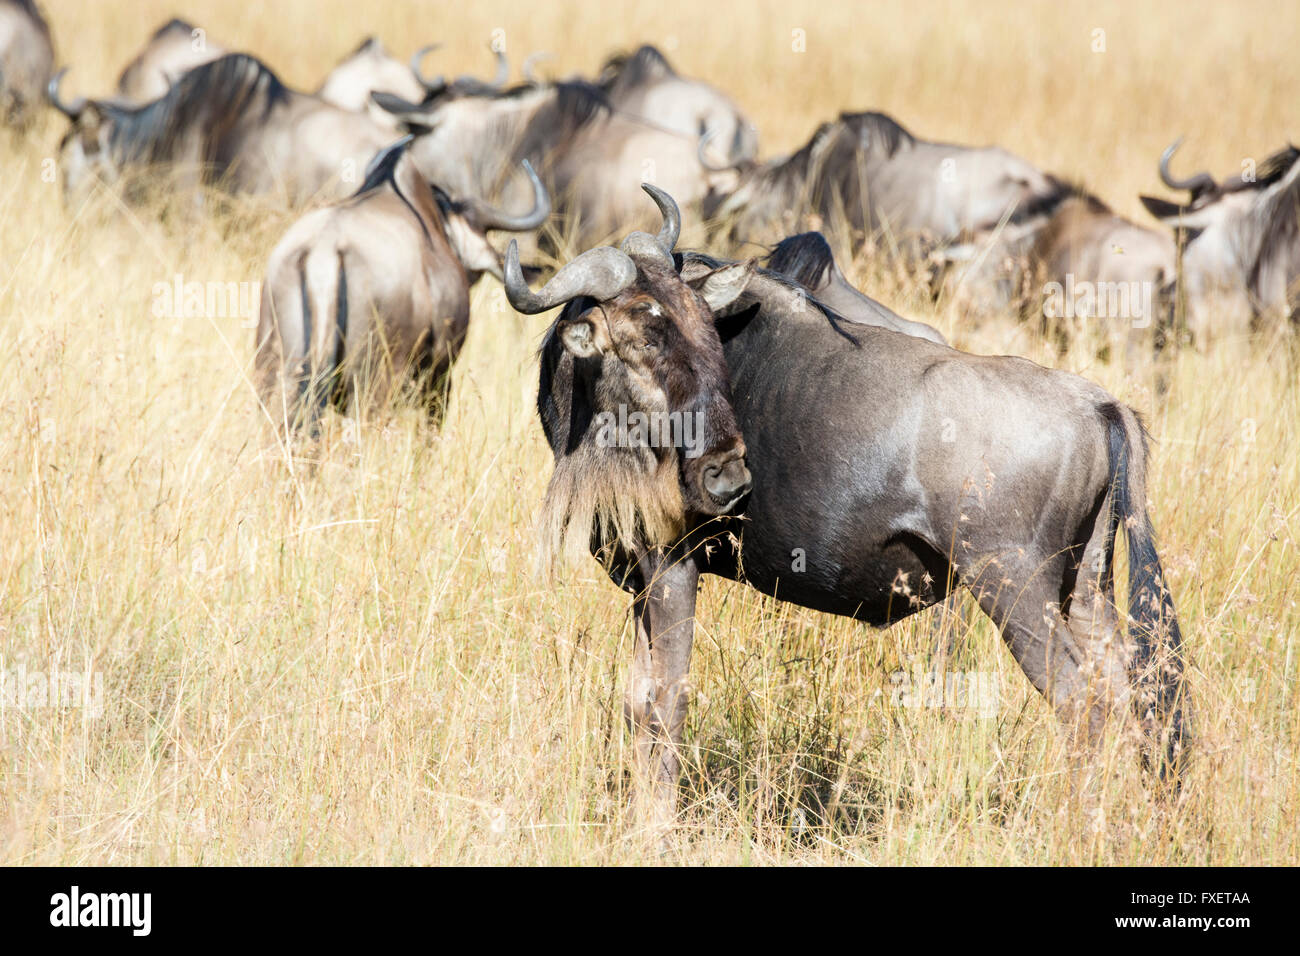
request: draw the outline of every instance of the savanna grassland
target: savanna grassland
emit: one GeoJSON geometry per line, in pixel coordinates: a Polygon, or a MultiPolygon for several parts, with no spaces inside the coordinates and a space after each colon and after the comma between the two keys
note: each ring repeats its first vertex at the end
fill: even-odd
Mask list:
{"type": "MultiPolygon", "coordinates": [[[[726,582],[708,580],[701,594],[680,828],[664,852],[624,822],[630,740],[621,719],[631,635],[626,602],[593,561],[538,579],[532,526],[552,464],[535,417],[536,348],[547,317],[516,317],[485,278],[441,430],[407,404],[351,422],[331,416],[312,464],[287,459],[267,436],[250,381],[253,335],[250,316],[158,316],[156,286],[174,281],[257,282],[290,214],[241,202],[216,219],[165,218],[117,206],[111,194],[68,209],[47,170],[67,122],[52,112],[28,140],[0,138],[0,668],[9,673],[85,672],[103,680],[96,708],[8,701],[0,717],[0,861],[7,863],[1114,863],[1300,863],[1300,404],[1295,343],[1289,335],[1237,336],[1177,354],[1163,399],[1152,393],[1150,369],[1054,349],[1011,316],[977,321],[950,302],[931,303],[913,277],[860,258],[849,273],[869,293],[974,351],[1018,353],[1097,380],[1144,413],[1154,436],[1148,497],[1188,648],[1196,756],[1177,802],[1153,801],[1131,756],[1118,744],[1097,755],[1099,798],[1075,800],[1059,726],[982,616],[952,622],[952,653],[937,663],[930,611],[884,632],[777,603],[726,582]],[[978,674],[998,690],[993,707],[922,706],[898,684],[934,669],[978,674]]],[[[419,44],[441,41],[436,70],[488,75],[490,31],[503,27],[514,65],[535,48],[555,53],[549,72],[593,74],[609,52],[656,42],[681,69],[727,89],[758,125],[764,156],[791,149],[842,109],[885,109],[922,137],[1001,145],[1092,188],[1123,214],[1147,223],[1138,192],[1161,193],[1154,162],[1170,139],[1186,134],[1181,164],[1224,175],[1295,136],[1300,6],[1282,4],[1136,3],[636,3],[444,4],[302,0],[235,4],[220,0],[51,0],[45,4],[72,93],[103,93],[154,26],[176,13],[206,26],[212,38],[259,54],[291,84],[307,89],[371,31],[403,59],[419,44]]]]}

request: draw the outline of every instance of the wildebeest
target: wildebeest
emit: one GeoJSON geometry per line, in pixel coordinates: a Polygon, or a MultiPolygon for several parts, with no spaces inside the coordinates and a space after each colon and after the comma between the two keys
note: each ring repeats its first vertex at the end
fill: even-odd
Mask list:
{"type": "Polygon", "coordinates": [[[446,374],[460,350],[469,325],[469,291],[485,271],[502,278],[500,255],[487,242],[488,230],[531,230],[549,213],[549,199],[538,177],[525,167],[535,191],[534,209],[522,216],[507,216],[477,200],[458,202],[424,181],[412,161],[406,139],[377,156],[356,195],[334,206],[313,211],[290,228],[271,255],[262,293],[257,352],[258,377],[268,413],[279,426],[313,428],[321,410],[331,398],[383,399],[409,368],[418,374],[432,413],[440,409],[446,374]]]}
{"type": "MultiPolygon", "coordinates": [[[[842,113],[836,121],[821,125],[807,144],[785,159],[737,165],[731,181],[714,190],[705,202],[704,215],[727,224],[732,241],[768,243],[802,229],[808,217],[814,217],[819,229],[859,247],[866,237],[883,232],[901,246],[940,244],[1041,216],[1067,196],[1064,184],[1023,159],[998,147],[970,147],[918,139],[885,113],[842,113]]],[[[724,168],[706,153],[712,142],[706,135],[700,142],[700,161],[721,173],[724,168]]]]}
{"type": "Polygon", "coordinates": [[[1252,176],[1229,176],[1218,182],[1204,172],[1184,180],[1174,179],[1168,167],[1178,142],[1166,149],[1159,164],[1161,178],[1169,188],[1188,190],[1190,201],[1181,205],[1147,196],[1141,198],[1148,211],[1173,229],[1184,245],[1178,290],[1185,305],[1186,322],[1194,338],[1204,343],[1212,331],[1211,326],[1232,327],[1240,319],[1257,320],[1270,314],[1284,314],[1294,321],[1300,301],[1300,226],[1296,212],[1300,202],[1300,149],[1289,145],[1260,163],[1252,176]]]}
{"type": "Polygon", "coordinates": [[[230,54],[186,72],[160,99],[138,107],[81,99],[69,105],[59,98],[58,87],[62,72],[51,82],[51,100],[73,121],[59,148],[65,194],[75,195],[96,179],[113,184],[133,172],[149,169],[171,169],[181,189],[213,183],[231,192],[260,195],[280,194],[295,206],[317,196],[338,197],[354,190],[371,158],[394,138],[394,133],[370,121],[366,116],[345,111],[311,95],[288,89],[263,63],[246,54],[230,54]]]}
{"type": "Polygon", "coordinates": [[[427,55],[439,47],[435,44],[423,47],[412,56],[409,64],[403,64],[392,57],[377,38],[369,37],[329,73],[317,94],[324,101],[354,112],[366,112],[378,123],[396,129],[399,121],[393,114],[376,103],[371,94],[378,93],[408,102],[421,102],[428,98],[445,94],[449,86],[489,93],[494,92],[504,85],[508,75],[508,63],[503,52],[497,52],[497,75],[491,82],[465,76],[449,82],[442,77],[428,78],[422,73],[420,64],[427,55]]]}
{"type": "Polygon", "coordinates": [[[829,307],[807,309],[806,290],[748,263],[727,263],[697,254],[671,256],[677,218],[670,198],[654,193],[666,216],[658,241],[635,233],[622,246],[591,249],[564,266],[536,293],[527,288],[513,244],[506,256],[506,291],[514,308],[531,314],[562,305],[540,352],[539,416],[556,461],[540,521],[549,552],[595,552],[617,584],[633,594],[636,644],[625,706],[660,814],[672,806],[688,692],[688,669],[700,573],[728,577],[799,605],[884,626],[941,600],[956,586],[967,587],[998,628],[1023,670],[1072,731],[1094,740],[1111,708],[1131,699],[1157,765],[1170,769],[1183,755],[1181,639],[1146,508],[1146,434],[1136,414],[1100,388],[1076,376],[1016,358],[975,356],[881,328],[843,323],[829,307]],[[1129,543],[1131,628],[1122,636],[1113,577],[1115,538],[1122,527],[1129,543]]]}
{"type": "Polygon", "coordinates": [[[835,311],[842,318],[923,338],[947,346],[946,338],[930,325],[901,317],[880,303],[863,294],[848,281],[836,262],[828,242],[820,233],[811,232],[783,239],[774,249],[767,261],[767,269],[805,287],[822,303],[835,311]]]}
{"type": "Polygon", "coordinates": [[[615,56],[606,61],[597,81],[616,110],[674,132],[691,141],[703,136],[721,161],[733,165],[754,161],[758,152],[757,129],[726,94],[703,82],[681,76],[657,48],[644,44],[631,54],[615,56]]]}
{"type": "Polygon", "coordinates": [[[1154,328],[1161,320],[1160,295],[1176,272],[1176,249],[1170,237],[1138,225],[1114,213],[1107,205],[1091,195],[1079,194],[1063,202],[1035,238],[1028,255],[1030,271],[1038,287],[1032,299],[1039,314],[1061,331],[1085,322],[1101,322],[1110,339],[1132,345],[1140,336],[1132,333],[1154,328]]]}
{"type": "Polygon", "coordinates": [[[225,55],[229,51],[221,45],[208,40],[206,31],[183,20],[174,18],[157,29],[141,51],[124,69],[118,80],[117,93],[123,104],[142,104],[161,98],[183,74],[196,67],[225,55]]]}
{"type": "Polygon", "coordinates": [[[45,99],[46,88],[53,71],[54,55],[49,27],[33,0],[0,0],[0,117],[6,125],[19,129],[28,128],[45,99]]]}
{"type": "Polygon", "coordinates": [[[987,307],[1003,307],[1018,301],[1025,318],[1035,318],[1064,345],[1087,323],[1098,324],[1111,344],[1133,346],[1163,324],[1163,290],[1175,275],[1176,251],[1172,238],[1119,216],[1099,198],[1076,187],[1047,216],[943,249],[942,254],[949,266],[942,280],[947,293],[987,307]]]}
{"type": "Polygon", "coordinates": [[[430,130],[413,148],[425,177],[459,194],[514,201],[518,198],[501,192],[504,176],[528,158],[550,186],[560,216],[577,222],[576,237],[582,242],[593,241],[645,218],[638,185],[648,177],[685,201],[703,198],[713,177],[696,159],[697,141],[701,127],[715,132],[720,141],[751,150],[750,124],[724,95],[700,82],[679,77],[652,48],[646,48],[606,70],[603,86],[578,80],[543,86],[528,83],[503,92],[480,93],[459,89],[418,104],[377,96],[377,101],[405,121],[413,131],[430,130]]]}

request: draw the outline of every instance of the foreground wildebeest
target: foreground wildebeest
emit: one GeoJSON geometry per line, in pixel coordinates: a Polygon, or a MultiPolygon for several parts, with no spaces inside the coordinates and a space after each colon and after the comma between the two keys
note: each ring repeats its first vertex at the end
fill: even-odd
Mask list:
{"type": "Polygon", "coordinates": [[[79,99],[70,105],[60,100],[58,88],[62,72],[51,82],[51,101],[73,121],[59,148],[65,195],[77,195],[95,180],[115,183],[134,171],[170,169],[180,190],[211,183],[232,193],[281,195],[295,206],[319,195],[342,196],[353,190],[371,158],[395,135],[362,115],[351,113],[283,85],[267,67],[251,56],[231,53],[184,73],[163,97],[143,106],[129,107],[110,102],[79,99]]]}
{"type": "Polygon", "coordinates": [[[117,91],[119,99],[125,104],[143,104],[164,96],[177,79],[190,70],[225,55],[228,51],[222,45],[207,40],[206,31],[180,19],[173,19],[157,29],[138,55],[125,67],[118,80],[117,91]]]}
{"type": "Polygon", "coordinates": [[[469,291],[486,270],[501,279],[501,258],[485,239],[488,230],[532,230],[549,213],[549,199],[538,177],[525,167],[535,191],[534,209],[524,216],[507,216],[476,200],[457,202],[423,180],[410,158],[406,139],[376,157],[363,185],[353,197],[337,205],[310,213],[293,226],[272,252],[263,286],[257,349],[258,379],[269,416],[280,426],[314,428],[319,413],[331,398],[384,399],[408,368],[418,373],[432,412],[440,410],[447,371],[461,349],[469,324],[469,291]]]}
{"type": "Polygon", "coordinates": [[[378,95],[376,99],[416,131],[430,130],[413,148],[424,176],[458,194],[502,199],[511,205],[519,199],[502,192],[503,178],[527,158],[549,184],[560,217],[577,223],[575,234],[581,242],[593,241],[645,216],[639,185],[647,176],[687,202],[703,198],[714,176],[701,166],[696,156],[700,129],[708,130],[719,143],[732,143],[739,157],[752,150],[752,127],[729,99],[709,85],[677,76],[652,48],[645,48],[607,70],[604,86],[571,80],[547,86],[525,84],[503,92],[479,92],[455,88],[420,105],[378,95]]]}
{"type": "Polygon", "coordinates": [[[540,520],[547,552],[596,552],[615,581],[634,595],[636,646],[625,706],[661,813],[672,804],[685,713],[697,587],[701,572],[732,578],[796,604],[885,626],[940,600],[955,586],[966,586],[999,628],[1021,667],[1070,728],[1094,740],[1109,710],[1130,697],[1161,768],[1182,758],[1182,644],[1146,509],[1146,435],[1135,413],[1089,381],[1016,358],[974,356],[882,328],[842,323],[830,308],[808,309],[806,291],[771,273],[690,253],[674,261],[677,215],[671,199],[653,191],[666,217],[658,241],[636,232],[622,246],[590,249],[560,269],[538,293],[527,288],[513,244],[506,256],[506,292],[515,308],[529,314],[564,306],[542,342],[538,413],[556,461],[540,520]],[[1121,632],[1112,573],[1117,531],[1128,537],[1131,626],[1127,642],[1121,632]]]}
{"type": "Polygon", "coordinates": [[[1300,291],[1300,150],[1290,145],[1260,163],[1252,176],[1226,177],[1218,183],[1204,171],[1183,181],[1172,177],[1168,164],[1179,143],[1167,147],[1159,163],[1161,179],[1170,188],[1188,190],[1189,202],[1181,205],[1147,196],[1141,198],[1148,211],[1175,230],[1183,246],[1179,285],[1189,329],[1196,340],[1203,342],[1211,335],[1211,326],[1234,327],[1242,319],[1255,321],[1270,314],[1283,314],[1295,320],[1300,291]]]}
{"type": "Polygon", "coordinates": [[[0,120],[12,127],[23,129],[30,125],[45,98],[46,88],[53,71],[54,55],[49,28],[33,0],[0,0],[0,120]]]}
{"type": "Polygon", "coordinates": [[[440,76],[430,80],[421,73],[420,64],[426,55],[439,47],[435,44],[423,47],[412,56],[409,64],[403,64],[392,57],[377,38],[369,37],[329,73],[317,94],[324,101],[354,112],[366,112],[378,123],[396,129],[399,122],[394,115],[377,104],[371,94],[378,93],[405,101],[421,102],[427,98],[444,94],[450,85],[482,92],[494,92],[504,85],[508,75],[508,64],[503,53],[497,52],[497,76],[489,83],[464,76],[449,83],[440,76]]]}
{"type": "MultiPolygon", "coordinates": [[[[823,231],[849,240],[856,249],[866,237],[883,232],[902,246],[949,243],[963,236],[987,232],[1002,223],[1011,225],[1041,216],[1066,196],[1066,186],[1025,160],[997,147],[978,148],[920,140],[884,113],[843,113],[836,121],[823,124],[804,147],[785,159],[738,165],[730,183],[714,190],[704,204],[704,216],[727,224],[732,241],[769,243],[800,229],[806,217],[815,217],[823,231]]],[[[700,142],[700,161],[721,173],[723,167],[706,154],[712,142],[706,135],[700,142]]]]}
{"type": "Polygon", "coordinates": [[[781,240],[768,258],[766,269],[807,288],[818,301],[835,311],[837,315],[851,321],[880,327],[930,340],[941,345],[948,345],[942,334],[928,324],[906,319],[862,293],[849,282],[835,261],[829,244],[821,233],[809,232],[781,240]]]}

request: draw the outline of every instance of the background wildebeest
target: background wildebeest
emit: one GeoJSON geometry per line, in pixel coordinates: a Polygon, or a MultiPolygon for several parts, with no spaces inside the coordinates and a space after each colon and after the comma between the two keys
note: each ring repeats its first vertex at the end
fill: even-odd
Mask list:
{"type": "Polygon", "coordinates": [[[96,181],[114,183],[140,170],[170,170],[181,190],[214,183],[233,193],[280,195],[295,206],[318,196],[338,196],[351,192],[372,157],[396,135],[360,114],[352,113],[285,86],[272,71],[250,55],[230,54],[186,72],[161,98],[141,106],[122,106],[112,102],[80,99],[70,104],[62,101],[57,90],[62,73],[51,83],[51,100],[73,123],[60,144],[60,162],[65,195],[78,195],[96,181]]]}
{"type": "Polygon", "coordinates": [[[419,105],[384,96],[375,98],[415,131],[428,130],[412,148],[425,176],[458,194],[499,197],[511,205],[518,199],[502,191],[504,176],[527,158],[543,176],[556,200],[557,220],[575,222],[579,242],[595,241],[646,217],[638,185],[648,177],[685,202],[704,198],[713,176],[697,160],[698,137],[703,129],[730,146],[729,161],[742,161],[756,148],[752,126],[729,98],[706,84],[679,76],[656,50],[647,47],[608,65],[599,84],[570,80],[551,85],[526,84],[503,92],[452,89],[419,105]]]}
{"type": "Polygon", "coordinates": [[[564,304],[542,345],[538,408],[557,465],[544,504],[544,545],[560,552],[589,546],[633,598],[637,640],[626,706],[662,812],[673,794],[685,715],[696,592],[701,572],[733,578],[783,600],[879,625],[894,623],[966,586],[998,628],[1022,669],[1071,730],[1095,740],[1110,710],[1131,699],[1160,768],[1181,761],[1183,696],[1180,634],[1153,541],[1145,500],[1146,434],[1135,413],[1089,381],[1016,358],[974,356],[875,326],[843,323],[830,308],[808,308],[804,289],[770,273],[694,254],[672,259],[676,217],[670,199],[655,192],[667,223],[657,243],[637,232],[618,250],[604,246],[577,257],[536,294],[524,282],[513,245],[506,257],[506,290],[515,308],[531,314],[564,304]],[[684,456],[680,442],[648,442],[643,431],[613,445],[600,431],[621,406],[652,416],[699,416],[697,457],[684,456]],[[1129,541],[1131,634],[1123,638],[1114,592],[1115,537],[1122,527],[1129,541]]]}
{"type": "MultiPolygon", "coordinates": [[[[865,238],[882,232],[904,249],[954,241],[965,235],[988,232],[1001,223],[1014,224],[1044,215],[1066,195],[1064,185],[1025,160],[997,147],[970,147],[918,139],[885,113],[843,113],[836,121],[823,124],[805,145],[787,158],[738,165],[729,182],[714,190],[704,204],[704,215],[727,226],[732,241],[770,243],[802,228],[807,217],[815,216],[821,230],[858,248],[865,238]]],[[[723,167],[705,155],[711,143],[707,135],[700,141],[700,161],[722,173],[723,167]]]]}
{"type": "Polygon", "coordinates": [[[391,56],[378,38],[370,36],[331,70],[316,93],[323,101],[353,112],[367,112],[375,122],[396,129],[397,125],[392,115],[375,104],[371,97],[373,92],[381,92],[416,100],[424,95],[424,86],[416,70],[421,57],[435,47],[424,47],[413,55],[410,65],[402,63],[391,56]]]}
{"type": "Polygon", "coordinates": [[[46,87],[53,71],[54,55],[49,28],[33,0],[0,0],[0,119],[9,126],[22,129],[30,125],[37,111],[44,104],[46,87]]]}
{"type": "Polygon", "coordinates": [[[180,19],[173,19],[158,28],[137,56],[123,69],[117,84],[118,99],[124,104],[141,105],[162,97],[181,76],[196,67],[225,55],[228,51],[225,47],[208,39],[206,31],[180,19]]]}
{"type": "Polygon", "coordinates": [[[1183,180],[1174,179],[1168,168],[1177,143],[1167,148],[1159,161],[1160,177],[1169,188],[1189,191],[1189,201],[1181,205],[1145,195],[1141,199],[1150,212],[1175,231],[1183,244],[1178,292],[1183,300],[1187,325],[1194,338],[1202,345],[1220,331],[1240,331],[1246,321],[1277,313],[1294,319],[1300,298],[1300,231],[1297,212],[1300,201],[1300,150],[1289,145],[1260,162],[1251,177],[1240,174],[1216,181],[1205,171],[1183,180]]]}
{"type": "Polygon", "coordinates": [[[470,290],[485,271],[502,278],[500,255],[487,242],[488,230],[534,230],[550,211],[548,195],[531,168],[526,168],[535,191],[533,211],[519,217],[506,216],[478,200],[457,202],[423,180],[409,156],[407,139],[378,155],[356,195],[332,207],[313,211],[293,225],[272,253],[263,287],[257,339],[258,377],[268,416],[286,431],[298,428],[314,429],[317,417],[330,400],[384,401],[409,369],[417,374],[432,414],[440,415],[449,367],[462,347],[470,319],[470,290]]]}
{"type": "Polygon", "coordinates": [[[1077,188],[1043,218],[971,238],[968,242],[946,247],[940,254],[944,264],[939,282],[946,293],[985,312],[1018,304],[1024,318],[1035,320],[1064,347],[1089,323],[1098,326],[1103,341],[1116,348],[1131,349],[1140,341],[1163,339],[1166,324],[1164,289],[1173,279],[1176,263],[1175,244],[1169,236],[1138,225],[1116,214],[1101,199],[1077,188]]]}

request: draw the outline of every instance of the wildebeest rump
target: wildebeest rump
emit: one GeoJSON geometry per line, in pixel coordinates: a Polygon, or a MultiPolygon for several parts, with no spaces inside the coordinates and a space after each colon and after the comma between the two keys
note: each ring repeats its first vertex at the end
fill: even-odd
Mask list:
{"type": "Polygon", "coordinates": [[[228,51],[225,47],[208,39],[205,31],[184,20],[174,18],[157,29],[141,51],[124,69],[119,78],[117,88],[119,100],[125,105],[140,105],[164,96],[178,78],[190,70],[225,55],[228,51]]]}
{"type": "Polygon", "coordinates": [[[486,240],[488,230],[533,230],[549,212],[549,200],[538,178],[526,168],[535,189],[533,210],[521,217],[506,216],[476,200],[457,202],[422,179],[410,158],[406,139],[377,156],[360,190],[347,201],[310,213],[293,225],[272,253],[262,291],[257,354],[260,387],[268,414],[283,431],[314,428],[320,412],[330,399],[384,400],[409,369],[419,374],[431,412],[441,411],[446,375],[462,347],[470,319],[469,292],[485,270],[502,278],[500,256],[486,240]]]}
{"type": "Polygon", "coordinates": [[[44,103],[46,88],[53,71],[54,61],[53,46],[48,26],[33,0],[0,0],[0,120],[12,127],[23,129],[30,125],[39,109],[44,103]]]}
{"type": "MultiPolygon", "coordinates": [[[[611,475],[596,425],[611,402],[642,393],[683,414],[699,404],[701,387],[729,402],[743,439],[718,428],[721,440],[743,448],[753,487],[735,515],[712,498],[695,511],[687,500],[692,476],[681,471],[683,501],[675,522],[642,523],[639,541],[608,533],[589,507],[546,519],[550,527],[573,516],[572,538],[590,543],[617,582],[634,595],[637,642],[626,707],[662,807],[672,794],[684,719],[697,583],[701,572],[731,578],[800,605],[885,626],[940,600],[954,587],[965,586],[997,625],[1021,667],[1071,728],[1093,738],[1114,706],[1131,698],[1160,767],[1178,763],[1183,753],[1181,639],[1145,509],[1146,435],[1135,413],[1086,380],[1015,358],[974,356],[882,328],[844,323],[829,309],[806,309],[806,291],[772,274],[689,253],[670,271],[651,256],[634,256],[632,269],[604,270],[602,283],[569,281],[532,298],[507,253],[507,293],[523,312],[568,301],[542,346],[539,412],[562,485],[574,483],[573,464],[581,461],[588,485],[560,496],[637,514],[637,501],[619,501],[646,486],[624,475],[628,453],[620,447],[622,489],[605,484],[611,475]],[[591,333],[614,311],[624,321],[629,307],[616,297],[652,279],[655,302],[645,314],[693,301],[684,290],[698,287],[714,312],[715,325],[691,324],[701,346],[642,358],[643,328],[610,326],[600,342],[591,333]],[[1129,543],[1131,628],[1127,642],[1121,634],[1113,581],[1115,536],[1122,527],[1129,543]],[[711,330],[726,357],[724,375],[695,358],[715,354],[711,330]],[[728,286],[727,296],[709,295],[709,284],[728,286]]],[[[640,449],[646,472],[665,467],[652,449],[640,449]]]]}
{"type": "Polygon", "coordinates": [[[280,194],[295,206],[319,195],[338,197],[354,190],[371,158],[394,138],[394,132],[374,124],[366,116],[345,111],[313,96],[289,89],[263,63],[246,54],[230,54],[186,72],[159,100],[136,107],[83,99],[67,105],[58,97],[59,74],[51,84],[51,99],[73,121],[59,148],[65,193],[75,195],[96,179],[112,183],[139,169],[171,169],[181,190],[202,184],[216,184],[231,192],[260,195],[280,194]]]}

